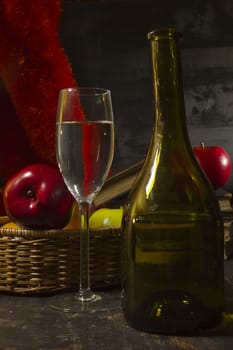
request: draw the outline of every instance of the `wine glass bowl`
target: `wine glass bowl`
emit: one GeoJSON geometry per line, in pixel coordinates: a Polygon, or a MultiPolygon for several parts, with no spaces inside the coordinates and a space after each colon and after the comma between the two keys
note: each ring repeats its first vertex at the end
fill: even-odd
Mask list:
{"type": "Polygon", "coordinates": [[[79,292],[75,298],[82,302],[86,302],[98,300],[99,296],[92,292],[90,287],[89,268],[89,218],[90,208],[95,197],[101,189],[109,172],[113,157],[114,147],[114,134],[113,115],[111,97],[111,93],[108,89],[96,88],[68,88],[60,90],[57,113],[56,130],[56,150],[57,162],[65,183],[77,202],[80,210],[80,220],[83,216],[83,225],[80,224],[80,259],[79,292]]]}

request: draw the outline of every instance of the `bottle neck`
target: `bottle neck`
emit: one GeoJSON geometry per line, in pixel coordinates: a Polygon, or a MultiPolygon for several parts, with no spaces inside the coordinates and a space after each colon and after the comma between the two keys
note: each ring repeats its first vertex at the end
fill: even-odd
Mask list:
{"type": "Polygon", "coordinates": [[[187,131],[185,115],[184,98],[183,89],[182,73],[179,46],[179,41],[180,35],[173,29],[166,29],[162,30],[158,30],[148,34],[151,44],[152,66],[153,79],[154,99],[155,127],[155,132],[161,135],[169,133],[173,136],[173,139],[181,138],[186,139],[187,131]]]}

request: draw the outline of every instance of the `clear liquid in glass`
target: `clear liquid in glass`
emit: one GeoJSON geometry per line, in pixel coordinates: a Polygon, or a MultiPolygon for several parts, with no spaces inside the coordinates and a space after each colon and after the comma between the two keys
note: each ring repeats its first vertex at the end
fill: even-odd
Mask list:
{"type": "Polygon", "coordinates": [[[57,123],[56,128],[58,141],[57,152],[58,165],[62,173],[67,186],[75,198],[79,198],[80,201],[87,201],[91,202],[101,188],[108,174],[111,164],[113,156],[113,141],[114,135],[113,126],[113,122],[109,121],[94,121],[90,122],[82,121],[73,121],[67,122],[57,123]]]}

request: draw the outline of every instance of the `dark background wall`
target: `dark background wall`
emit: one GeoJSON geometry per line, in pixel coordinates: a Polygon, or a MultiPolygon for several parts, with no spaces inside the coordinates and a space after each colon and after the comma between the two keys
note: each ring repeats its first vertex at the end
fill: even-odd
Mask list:
{"type": "MultiPolygon", "coordinates": [[[[233,0],[198,0],[190,1],[184,0],[142,1],[118,1],[114,0],[96,1],[74,1],[68,0],[63,2],[63,11],[60,27],[60,38],[68,56],[79,86],[90,85],[109,88],[112,92],[112,96],[116,130],[116,146],[113,167],[119,169],[144,158],[147,151],[152,131],[153,120],[152,113],[152,87],[149,43],[146,38],[146,34],[150,31],[160,27],[174,27],[184,35],[181,45],[186,112],[189,134],[192,145],[198,145],[202,139],[208,145],[218,144],[226,148],[233,158],[233,0]]],[[[233,188],[233,176],[228,183],[228,187],[233,188]]]]}

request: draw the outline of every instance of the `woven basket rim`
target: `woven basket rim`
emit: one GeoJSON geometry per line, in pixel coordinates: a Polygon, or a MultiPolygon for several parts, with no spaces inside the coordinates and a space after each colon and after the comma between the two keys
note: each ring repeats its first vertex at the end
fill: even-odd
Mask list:
{"type": "MultiPolygon", "coordinates": [[[[28,239],[41,239],[45,238],[50,239],[71,239],[79,236],[80,231],[79,230],[69,229],[57,229],[41,230],[27,229],[21,228],[23,229],[11,228],[0,228],[0,237],[8,236],[11,237],[22,237],[28,239]]],[[[111,227],[105,227],[107,228],[95,229],[96,230],[90,229],[90,237],[95,236],[107,236],[112,235],[110,236],[114,237],[114,235],[119,235],[121,232],[121,228],[111,227]]]]}
{"type": "MultiPolygon", "coordinates": [[[[11,219],[7,216],[0,216],[0,238],[5,236],[14,237],[21,237],[27,239],[45,239],[43,238],[50,239],[71,239],[79,236],[80,230],[78,229],[42,229],[18,228],[11,228],[3,227],[4,224],[11,222],[11,219]]],[[[121,232],[121,227],[113,227],[109,226],[109,227],[98,228],[94,229],[90,229],[90,236],[106,236],[111,235],[113,238],[115,234],[118,236],[121,232]]]]}

